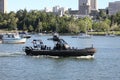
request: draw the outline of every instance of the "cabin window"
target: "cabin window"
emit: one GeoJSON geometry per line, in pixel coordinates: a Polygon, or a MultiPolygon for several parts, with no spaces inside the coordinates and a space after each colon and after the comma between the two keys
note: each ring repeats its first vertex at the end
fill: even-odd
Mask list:
{"type": "Polygon", "coordinates": [[[10,38],[10,35],[8,35],[8,38],[10,38]]]}
{"type": "Polygon", "coordinates": [[[14,35],[12,35],[12,38],[14,38],[14,35]]]}

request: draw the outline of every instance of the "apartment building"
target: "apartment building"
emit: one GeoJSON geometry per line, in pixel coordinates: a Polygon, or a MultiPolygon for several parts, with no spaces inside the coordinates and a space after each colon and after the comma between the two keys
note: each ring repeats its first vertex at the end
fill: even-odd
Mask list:
{"type": "Polygon", "coordinates": [[[5,13],[7,12],[7,0],[0,0],[0,12],[5,13]]]}
{"type": "Polygon", "coordinates": [[[108,10],[109,14],[110,15],[114,15],[118,12],[120,11],[120,1],[116,1],[114,2],[109,2],[108,10]]]}
{"type": "Polygon", "coordinates": [[[90,14],[92,10],[97,10],[97,0],[79,0],[79,13],[82,15],[89,15],[90,14]]]}

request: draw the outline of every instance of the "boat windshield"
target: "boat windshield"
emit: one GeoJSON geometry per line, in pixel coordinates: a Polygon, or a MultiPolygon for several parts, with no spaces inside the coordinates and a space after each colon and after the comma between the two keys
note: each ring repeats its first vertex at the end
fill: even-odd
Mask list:
{"type": "Polygon", "coordinates": [[[67,42],[65,40],[61,39],[60,38],[60,43],[63,44],[67,44],[67,42]]]}

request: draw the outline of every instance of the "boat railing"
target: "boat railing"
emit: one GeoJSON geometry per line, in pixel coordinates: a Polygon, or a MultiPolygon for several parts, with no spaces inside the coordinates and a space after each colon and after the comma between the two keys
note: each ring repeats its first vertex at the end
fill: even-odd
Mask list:
{"type": "Polygon", "coordinates": [[[44,50],[51,50],[51,47],[49,47],[42,42],[42,40],[34,40],[32,41],[33,45],[33,49],[44,50]]]}

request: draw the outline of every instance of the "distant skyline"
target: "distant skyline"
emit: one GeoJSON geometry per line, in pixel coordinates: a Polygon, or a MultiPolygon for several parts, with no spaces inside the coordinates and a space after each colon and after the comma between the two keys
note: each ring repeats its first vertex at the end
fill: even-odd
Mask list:
{"type": "MultiPolygon", "coordinates": [[[[62,7],[71,8],[73,9],[71,10],[78,10],[78,0],[8,0],[7,6],[8,12],[12,11],[16,11],[15,12],[21,9],[27,9],[28,11],[31,10],[37,10],[35,9],[40,10],[41,10],[45,8],[45,7],[49,8],[53,8],[51,7],[58,5],[62,7]]],[[[108,5],[109,2],[120,1],[120,0],[97,0],[98,8],[99,9],[103,9],[109,6],[108,5]]]]}

